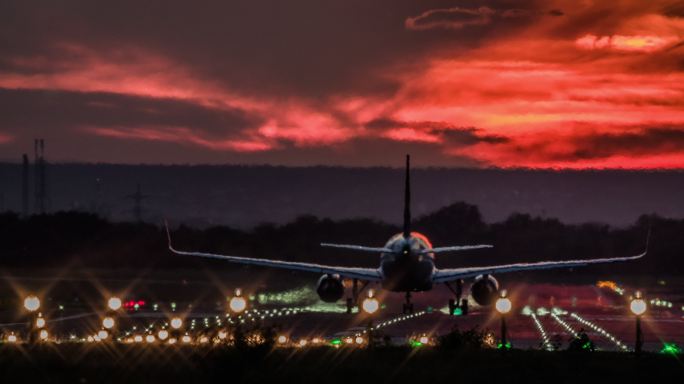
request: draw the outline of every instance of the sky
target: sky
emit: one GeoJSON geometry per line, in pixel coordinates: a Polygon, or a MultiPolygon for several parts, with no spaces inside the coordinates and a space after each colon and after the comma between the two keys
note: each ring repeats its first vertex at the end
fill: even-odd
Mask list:
{"type": "Polygon", "coordinates": [[[233,163],[293,165],[401,166],[404,153],[411,153],[417,165],[430,166],[579,169],[593,168],[684,169],[684,2],[668,0],[561,0],[539,1],[328,0],[134,1],[59,1],[5,0],[0,3],[0,161],[18,161],[22,153],[32,151],[34,138],[45,138],[47,159],[54,162],[168,163],[233,163]]]}

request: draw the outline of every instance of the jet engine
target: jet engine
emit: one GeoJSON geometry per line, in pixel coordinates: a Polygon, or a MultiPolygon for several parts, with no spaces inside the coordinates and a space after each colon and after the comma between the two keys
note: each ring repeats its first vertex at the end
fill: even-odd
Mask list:
{"type": "Polygon", "coordinates": [[[317,293],[322,301],[331,303],[340,300],[344,294],[344,286],[341,277],[337,275],[326,274],[321,277],[318,282],[317,287],[317,293]]]}
{"type": "Polygon", "coordinates": [[[487,306],[492,304],[497,299],[499,287],[498,281],[490,275],[481,275],[476,277],[474,282],[471,286],[471,294],[476,303],[482,306],[487,306]]]}

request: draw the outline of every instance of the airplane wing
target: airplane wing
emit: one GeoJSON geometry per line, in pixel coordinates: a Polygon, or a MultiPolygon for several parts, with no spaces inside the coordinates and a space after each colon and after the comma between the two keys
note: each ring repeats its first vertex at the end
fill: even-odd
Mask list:
{"type": "Polygon", "coordinates": [[[549,261],[530,263],[522,263],[493,266],[462,268],[437,270],[433,276],[433,282],[438,283],[442,283],[460,279],[472,277],[484,274],[494,274],[521,271],[562,268],[568,268],[584,266],[594,264],[618,262],[640,259],[646,255],[647,251],[635,256],[579,260],[557,261],[549,261]]]}
{"type": "Polygon", "coordinates": [[[169,230],[166,226],[169,250],[174,253],[179,255],[218,259],[239,264],[254,265],[293,270],[312,272],[324,274],[337,274],[343,277],[368,281],[381,281],[380,273],[377,269],[334,266],[328,266],[311,263],[283,261],[235,256],[198,252],[177,250],[172,246],[170,234],[169,230]]]}

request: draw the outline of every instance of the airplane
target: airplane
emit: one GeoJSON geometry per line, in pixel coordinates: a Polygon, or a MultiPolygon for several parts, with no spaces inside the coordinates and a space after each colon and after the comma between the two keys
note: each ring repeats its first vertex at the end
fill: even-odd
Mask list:
{"type": "Polygon", "coordinates": [[[436,267],[436,254],[491,248],[494,246],[486,244],[433,247],[427,237],[411,229],[410,195],[410,155],[407,155],[405,173],[403,231],[391,237],[383,247],[372,247],[359,245],[320,243],[321,246],[359,252],[379,253],[380,257],[380,264],[378,268],[361,268],[325,265],[310,263],[275,260],[178,250],[173,247],[169,230],[166,224],[169,251],[179,255],[218,259],[234,263],[310,272],[323,274],[317,282],[317,292],[322,301],[329,302],[337,302],[344,296],[345,288],[343,279],[351,279],[353,283],[351,295],[346,301],[348,314],[358,303],[359,293],[363,291],[369,283],[380,283],[383,289],[393,292],[405,292],[405,300],[402,313],[413,313],[412,292],[430,291],[435,284],[443,284],[456,296],[448,302],[450,314],[454,314],[458,308],[462,314],[468,314],[468,300],[462,298],[464,279],[474,279],[470,287],[470,295],[479,306],[490,306],[499,295],[499,284],[492,274],[558,268],[572,268],[594,264],[626,261],[640,259],[646,255],[648,248],[648,235],[644,252],[635,256],[607,258],[558,261],[548,261],[487,266],[440,269],[436,267]],[[359,290],[359,282],[364,284],[359,290]]]}

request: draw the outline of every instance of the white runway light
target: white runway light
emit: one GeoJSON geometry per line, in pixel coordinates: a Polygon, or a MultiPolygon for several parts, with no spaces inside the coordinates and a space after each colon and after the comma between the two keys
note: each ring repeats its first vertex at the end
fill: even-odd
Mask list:
{"type": "Polygon", "coordinates": [[[38,310],[40,307],[40,301],[38,297],[34,295],[29,295],[31,296],[26,297],[24,301],[24,308],[30,312],[34,312],[38,310]]]}
{"type": "Polygon", "coordinates": [[[122,302],[120,298],[116,297],[111,297],[108,301],[108,308],[114,311],[115,311],[119,310],[122,306],[122,302]]]}

